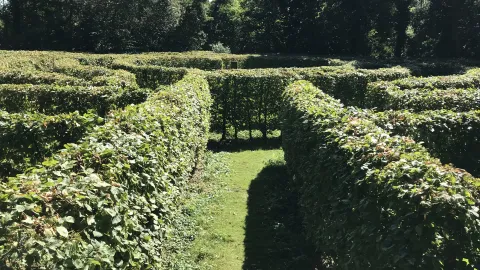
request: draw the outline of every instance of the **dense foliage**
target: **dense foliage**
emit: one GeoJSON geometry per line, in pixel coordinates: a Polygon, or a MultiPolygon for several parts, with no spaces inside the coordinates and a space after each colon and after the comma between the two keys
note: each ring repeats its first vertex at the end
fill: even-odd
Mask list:
{"type": "Polygon", "coordinates": [[[341,103],[314,87],[311,83],[300,81],[290,86],[286,91],[284,98],[285,109],[283,113],[283,136],[286,161],[293,176],[292,184],[296,187],[307,233],[325,262],[329,262],[337,269],[471,269],[480,262],[479,243],[480,232],[479,213],[479,180],[462,170],[443,165],[436,159],[432,158],[424,147],[407,137],[393,136],[362,116],[363,111],[355,108],[345,108],[341,103]]]}
{"type": "Polygon", "coordinates": [[[117,107],[123,107],[123,105],[134,104],[142,102],[147,98],[149,90],[145,89],[118,89],[114,87],[86,87],[70,86],[38,85],[4,84],[0,84],[0,109],[10,112],[38,112],[51,115],[61,113],[67,113],[77,111],[83,113],[92,110],[103,116],[111,109],[117,107]]]}
{"type": "MultiPolygon", "coordinates": [[[[478,128],[480,103],[480,84],[478,64],[473,61],[448,60],[436,61],[406,60],[377,61],[368,58],[247,55],[205,52],[100,55],[96,54],[52,52],[0,51],[0,268],[13,269],[49,268],[130,269],[171,269],[184,267],[171,259],[192,239],[186,228],[188,211],[180,210],[188,193],[191,177],[206,147],[209,130],[222,133],[223,137],[250,138],[282,133],[288,168],[293,176],[291,188],[299,198],[304,227],[325,265],[341,269],[470,269],[479,262],[479,181],[463,169],[479,177],[478,128]],[[384,112],[357,108],[367,106],[384,112]]],[[[191,14],[178,20],[179,26],[190,30],[202,24],[194,14],[202,14],[206,2],[188,2],[185,12],[191,14]]],[[[217,1],[232,5],[230,10],[220,7],[212,13],[240,15],[236,1],[217,1]]],[[[220,38],[224,27],[208,17],[205,27],[213,27],[220,38]]],[[[208,37],[200,33],[196,38],[176,45],[192,46],[208,37]]]]}
{"type": "Polygon", "coordinates": [[[480,109],[480,93],[477,88],[461,89],[450,89],[446,90],[438,89],[433,90],[427,89],[400,90],[399,89],[388,89],[377,92],[368,91],[366,98],[366,106],[372,108],[376,108],[379,110],[399,110],[406,109],[414,111],[436,110],[443,109],[450,109],[456,111],[467,111],[480,109]]]}
{"type": "Polygon", "coordinates": [[[389,111],[372,114],[369,117],[378,125],[394,134],[410,137],[423,144],[429,151],[434,156],[438,158],[444,163],[453,163],[456,167],[465,169],[476,177],[480,177],[480,111],[458,112],[443,110],[439,111],[428,111],[421,113],[414,113],[407,111],[389,111]]]}
{"type": "Polygon", "coordinates": [[[52,116],[48,116],[36,113],[34,114],[10,114],[0,110],[0,178],[4,179],[9,176],[13,176],[24,171],[28,168],[42,162],[45,158],[50,156],[62,148],[65,144],[75,142],[82,138],[86,132],[90,131],[95,126],[103,123],[103,119],[93,114],[89,114],[81,115],[77,112],[69,114],[63,114],[52,116]]]}
{"type": "Polygon", "coordinates": [[[172,219],[180,204],[185,186],[206,145],[208,134],[210,97],[206,80],[188,75],[183,80],[163,91],[153,95],[143,104],[129,106],[124,109],[112,112],[104,125],[96,127],[75,144],[68,144],[65,149],[57,153],[32,170],[0,183],[0,268],[10,267],[14,269],[44,268],[67,269],[78,268],[123,269],[160,269],[169,262],[164,261],[164,243],[170,234],[172,219]]]}
{"type": "Polygon", "coordinates": [[[464,74],[447,76],[419,78],[408,78],[387,82],[378,82],[370,83],[367,87],[364,105],[370,108],[376,108],[380,110],[397,110],[406,109],[416,111],[447,109],[451,109],[455,111],[468,111],[480,108],[480,98],[478,89],[480,88],[480,76],[479,69],[471,69],[464,74]]]}
{"type": "Polygon", "coordinates": [[[245,130],[261,130],[265,139],[268,131],[280,129],[280,123],[279,114],[281,110],[281,96],[286,86],[296,80],[301,79],[307,79],[333,96],[340,98],[351,104],[359,103],[363,96],[368,82],[383,80],[392,80],[409,76],[409,71],[402,68],[367,70],[355,69],[347,67],[326,67],[322,68],[288,69],[264,69],[206,72],[202,72],[209,82],[212,94],[215,101],[212,110],[212,127],[216,130],[221,130],[225,138],[229,128],[233,129],[233,134],[237,139],[238,131],[245,130]]]}
{"type": "Polygon", "coordinates": [[[12,49],[34,49],[101,52],[179,51],[215,48],[222,44],[223,51],[271,53],[331,54],[366,55],[377,57],[433,56],[448,57],[480,57],[480,2],[476,0],[321,0],[296,1],[286,0],[273,1],[259,0],[160,0],[156,1],[144,0],[139,1],[119,0],[4,0],[0,6],[0,47],[12,49]]]}
{"type": "MultiPolygon", "coordinates": [[[[0,42],[4,48],[21,49],[66,50],[101,52],[112,52],[166,50],[173,50],[182,45],[195,45],[195,34],[202,30],[202,26],[188,20],[190,16],[205,21],[206,17],[202,19],[197,12],[198,1],[176,0],[141,1],[95,0],[81,1],[45,0],[8,0],[6,5],[2,6],[1,16],[4,26],[4,39],[0,42]],[[189,26],[194,33],[182,35],[189,26]]],[[[195,49],[195,47],[181,47],[178,49],[195,49]]]]}

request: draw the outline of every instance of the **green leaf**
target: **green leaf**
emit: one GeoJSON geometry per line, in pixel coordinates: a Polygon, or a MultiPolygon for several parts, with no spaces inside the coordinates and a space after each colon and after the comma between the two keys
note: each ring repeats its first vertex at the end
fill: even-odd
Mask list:
{"type": "Polygon", "coordinates": [[[89,263],[92,265],[101,266],[101,262],[98,261],[94,259],[89,259],[89,263]]]}
{"type": "Polygon", "coordinates": [[[21,213],[25,211],[25,206],[21,205],[16,205],[15,207],[16,211],[21,213]]]}
{"type": "Polygon", "coordinates": [[[112,221],[113,226],[114,225],[120,223],[122,219],[120,215],[117,215],[117,217],[116,215],[112,221]]]}
{"type": "Polygon", "coordinates": [[[70,223],[74,223],[75,221],[74,217],[70,216],[66,216],[68,217],[63,218],[65,222],[70,223]]]}
{"type": "Polygon", "coordinates": [[[87,225],[91,225],[95,223],[95,216],[91,216],[87,217],[87,225]]]}
{"type": "Polygon", "coordinates": [[[103,234],[97,231],[94,231],[93,233],[94,237],[98,238],[103,236],[103,234]]]}
{"type": "Polygon", "coordinates": [[[110,216],[115,217],[117,214],[115,210],[114,209],[106,208],[105,209],[105,210],[110,216]]]}
{"type": "Polygon", "coordinates": [[[29,216],[27,216],[26,219],[25,218],[22,222],[26,223],[27,224],[33,224],[34,223],[33,219],[29,216]]]}
{"type": "Polygon", "coordinates": [[[78,269],[82,269],[84,267],[84,263],[79,259],[77,259],[73,261],[74,266],[78,269]]]}
{"type": "Polygon", "coordinates": [[[66,228],[62,226],[58,226],[57,228],[56,226],[56,229],[59,235],[63,237],[67,238],[69,234],[67,229],[66,228]]]}
{"type": "Polygon", "coordinates": [[[50,160],[47,160],[43,162],[42,161],[42,165],[43,165],[47,167],[52,167],[58,164],[58,161],[52,159],[48,159],[50,160]]]}

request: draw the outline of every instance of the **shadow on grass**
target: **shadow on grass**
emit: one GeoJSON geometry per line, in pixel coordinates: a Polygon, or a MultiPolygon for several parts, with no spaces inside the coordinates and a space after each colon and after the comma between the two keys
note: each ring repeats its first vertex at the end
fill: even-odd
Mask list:
{"type": "Polygon", "coordinates": [[[220,141],[216,140],[209,140],[208,145],[208,149],[213,152],[237,152],[259,150],[265,150],[280,149],[281,147],[282,141],[280,137],[276,137],[274,138],[270,138],[266,139],[260,138],[254,138],[251,140],[247,139],[229,140],[220,141]]]}
{"type": "Polygon", "coordinates": [[[260,172],[256,179],[252,181],[248,192],[249,196],[248,203],[248,215],[246,218],[246,234],[244,242],[245,248],[245,258],[243,270],[289,269],[313,269],[313,249],[307,245],[302,230],[301,220],[298,214],[295,197],[294,193],[288,188],[287,170],[285,164],[280,162],[276,162],[269,165],[260,172]]]}

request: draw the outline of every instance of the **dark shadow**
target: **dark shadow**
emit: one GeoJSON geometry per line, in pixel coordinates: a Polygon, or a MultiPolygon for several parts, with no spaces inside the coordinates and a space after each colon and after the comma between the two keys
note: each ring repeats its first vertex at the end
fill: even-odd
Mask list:
{"type": "Polygon", "coordinates": [[[235,152],[259,150],[263,150],[280,149],[281,147],[282,141],[280,137],[270,138],[266,139],[260,138],[253,138],[252,140],[248,139],[241,139],[235,140],[236,139],[219,140],[221,141],[215,140],[209,140],[208,145],[208,149],[213,152],[235,152]]]}
{"type": "Polygon", "coordinates": [[[277,270],[288,269],[314,269],[313,256],[313,249],[306,243],[302,228],[301,219],[298,214],[296,201],[294,193],[288,186],[287,169],[283,162],[276,164],[271,164],[262,170],[254,181],[253,179],[248,192],[249,196],[248,201],[248,215],[246,219],[246,234],[244,242],[245,248],[245,259],[243,267],[244,270],[264,270],[273,269],[277,270]]]}

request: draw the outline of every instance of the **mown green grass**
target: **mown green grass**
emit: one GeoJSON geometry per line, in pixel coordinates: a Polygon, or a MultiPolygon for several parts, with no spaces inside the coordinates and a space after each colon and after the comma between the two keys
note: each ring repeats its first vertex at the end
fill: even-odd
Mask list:
{"type": "Polygon", "coordinates": [[[193,216],[197,223],[195,239],[189,253],[190,260],[195,267],[201,269],[225,270],[248,269],[310,269],[310,256],[307,251],[308,247],[304,242],[297,216],[293,193],[288,192],[286,171],[282,150],[258,150],[214,155],[221,155],[229,169],[229,174],[210,183],[206,182],[205,194],[209,194],[193,216]]]}

